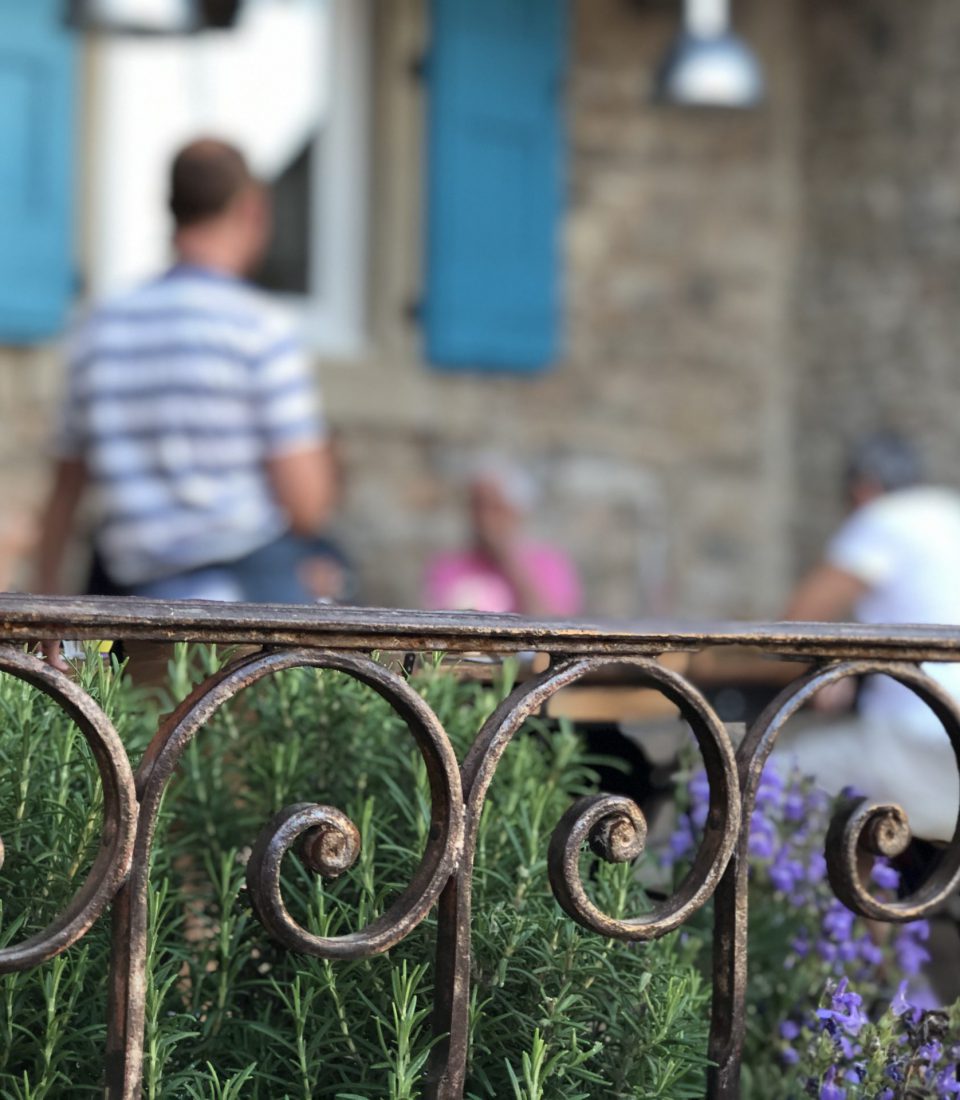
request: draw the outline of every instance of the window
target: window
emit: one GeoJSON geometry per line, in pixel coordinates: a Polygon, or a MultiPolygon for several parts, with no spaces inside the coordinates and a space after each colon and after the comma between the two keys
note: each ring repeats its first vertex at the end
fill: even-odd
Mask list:
{"type": "Polygon", "coordinates": [[[91,292],[98,297],[119,291],[163,267],[169,260],[169,221],[166,209],[167,174],[171,155],[185,141],[204,132],[234,141],[248,154],[254,171],[275,186],[277,233],[262,273],[263,284],[289,297],[302,312],[309,341],[319,350],[335,355],[355,355],[363,345],[365,296],[369,0],[246,0],[235,28],[176,39],[100,39],[93,44],[90,135],[88,273],[91,292]]]}

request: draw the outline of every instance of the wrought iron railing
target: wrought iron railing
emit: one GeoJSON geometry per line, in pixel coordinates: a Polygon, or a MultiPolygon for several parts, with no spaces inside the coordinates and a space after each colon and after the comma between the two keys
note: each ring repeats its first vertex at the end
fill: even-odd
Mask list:
{"type": "MultiPolygon", "coordinates": [[[[631,860],[643,850],[646,826],[638,806],[625,797],[600,794],[579,800],[561,819],[549,844],[549,877],[556,899],[573,920],[597,934],[626,941],[654,940],[681,925],[714,896],[713,1000],[708,1095],[716,1099],[737,1097],[744,1037],[747,972],[747,833],[763,767],[786,721],[821,688],[848,677],[883,673],[901,682],[926,702],[941,721],[960,760],[960,709],[919,666],[919,662],[960,660],[960,628],[788,624],[679,627],[535,623],[516,617],[337,609],[0,596],[0,670],[30,683],[61,705],[81,728],[96,761],[103,788],[103,825],[100,847],[89,874],[68,908],[38,935],[0,950],[0,973],[30,969],[69,949],[113,906],[111,997],[105,1063],[105,1096],[127,1100],[140,1096],[146,986],[149,859],[162,795],[189,743],[220,706],[246,687],[281,670],[304,666],[338,670],[372,687],[403,717],[426,763],[432,797],[432,820],[426,847],[413,879],[384,914],[359,932],[332,938],[317,937],[295,922],[280,893],[280,864],[295,842],[309,867],[320,875],[339,873],[358,856],[359,833],[347,816],[334,807],[302,803],[279,811],[256,839],[246,872],[252,905],[267,930],[288,949],[330,959],[353,959],[383,952],[406,936],[438,904],[434,1054],[425,1092],[436,1098],[461,1098],[467,1064],[471,944],[471,876],[479,815],[499,760],[523,722],[560,690],[611,665],[625,666],[678,707],[698,742],[710,785],[709,814],[691,869],[672,896],[632,920],[615,919],[596,908],[580,880],[579,855],[586,841],[607,860],[631,860]],[[23,643],[56,637],[211,642],[263,647],[202,682],[163,722],[135,772],[109,719],[75,682],[26,650],[23,643]],[[511,653],[533,650],[550,654],[549,668],[516,686],[486,720],[461,765],[437,717],[405,680],[369,654],[382,651],[511,653]],[[656,660],[664,654],[708,647],[751,646],[769,655],[802,660],[801,672],[752,723],[736,751],[724,724],[693,683],[656,660]]],[[[900,807],[862,802],[833,821],[825,843],[830,881],[837,896],[855,912],[881,921],[902,922],[930,914],[960,887],[960,824],[928,878],[908,897],[893,903],[873,898],[859,874],[859,852],[896,855],[910,839],[909,825],[900,807]]]]}

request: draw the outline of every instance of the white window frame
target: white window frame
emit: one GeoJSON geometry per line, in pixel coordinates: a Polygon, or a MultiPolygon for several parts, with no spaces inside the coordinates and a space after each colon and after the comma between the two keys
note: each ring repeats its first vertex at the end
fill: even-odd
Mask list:
{"type": "Polygon", "coordinates": [[[368,242],[371,120],[371,51],[372,33],[371,0],[329,0],[332,6],[331,112],[325,138],[313,151],[313,231],[309,269],[313,285],[309,297],[295,300],[303,315],[307,340],[315,350],[345,358],[361,357],[367,342],[368,242]]]}
{"type": "MultiPolygon", "coordinates": [[[[330,106],[322,136],[312,151],[312,232],[308,268],[311,286],[308,294],[279,296],[300,316],[306,341],[313,352],[332,358],[349,359],[362,357],[368,344],[368,243],[370,159],[372,0],[325,0],[330,6],[331,42],[329,71],[330,106]]],[[[165,160],[141,170],[141,178],[133,183],[114,153],[124,143],[123,97],[130,94],[114,65],[98,63],[98,55],[113,44],[92,42],[88,67],[87,120],[84,137],[87,154],[84,249],[87,260],[88,289],[95,300],[123,290],[132,281],[129,226],[116,216],[118,195],[129,185],[148,190],[152,225],[138,252],[151,258],[151,270],[137,271],[137,279],[148,276],[168,261],[169,224],[165,212],[165,160]]]]}

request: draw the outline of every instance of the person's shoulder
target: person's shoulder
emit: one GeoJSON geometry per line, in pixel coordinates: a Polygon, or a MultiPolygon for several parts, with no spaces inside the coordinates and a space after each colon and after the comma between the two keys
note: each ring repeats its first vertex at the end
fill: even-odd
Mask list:
{"type": "Polygon", "coordinates": [[[296,329],[296,318],[294,312],[284,303],[267,291],[246,279],[212,279],[205,292],[211,305],[216,304],[238,318],[245,318],[250,325],[272,332],[296,329]]]}
{"type": "Polygon", "coordinates": [[[960,492],[944,486],[924,485],[900,490],[884,494],[861,509],[865,516],[878,523],[910,527],[931,517],[947,516],[960,518],[960,492]]]}
{"type": "Polygon", "coordinates": [[[152,280],[112,294],[100,299],[82,304],[71,319],[65,338],[65,344],[69,358],[82,357],[83,353],[95,347],[107,332],[120,321],[141,316],[144,302],[149,300],[152,280]]]}

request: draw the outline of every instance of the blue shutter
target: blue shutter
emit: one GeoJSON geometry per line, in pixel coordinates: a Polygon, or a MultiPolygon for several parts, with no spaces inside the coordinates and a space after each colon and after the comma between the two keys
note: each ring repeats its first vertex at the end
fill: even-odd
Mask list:
{"type": "Polygon", "coordinates": [[[565,143],[563,83],[567,38],[567,0],[432,0],[432,45],[428,69],[429,104],[426,290],[424,308],[427,357],[432,364],[448,368],[535,370],[549,365],[559,355],[562,275],[560,233],[565,191],[565,143]]]}
{"type": "Polygon", "coordinates": [[[0,0],[0,342],[30,342],[56,333],[62,326],[72,289],[71,204],[73,185],[73,43],[61,23],[63,4],[58,0],[0,0]]]}

